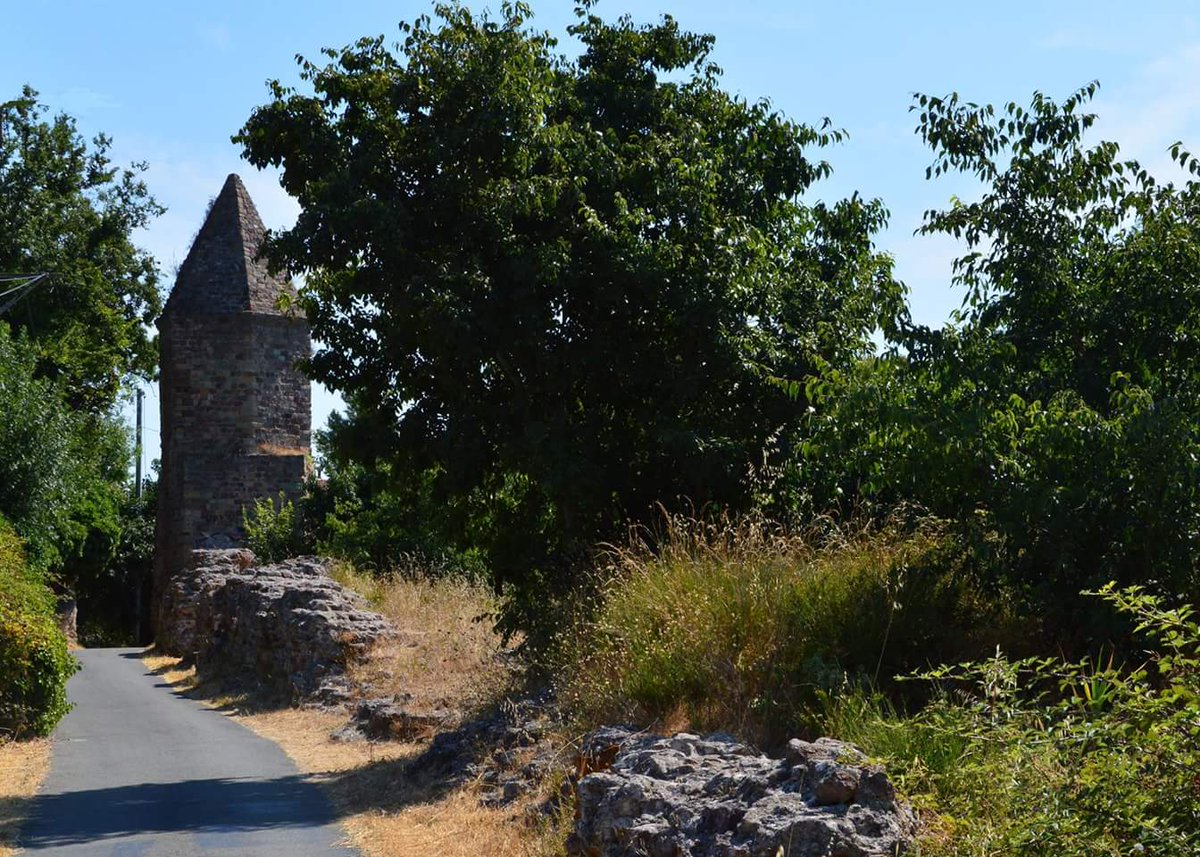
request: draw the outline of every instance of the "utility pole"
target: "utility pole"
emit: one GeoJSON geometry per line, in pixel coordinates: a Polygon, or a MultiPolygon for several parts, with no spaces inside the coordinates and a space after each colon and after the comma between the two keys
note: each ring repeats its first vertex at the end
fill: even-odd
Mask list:
{"type": "Polygon", "coordinates": [[[136,391],[136,425],[135,448],[135,497],[140,500],[143,492],[142,481],[143,433],[143,393],[139,385],[136,391]]]}
{"type": "MultiPolygon", "coordinates": [[[[143,392],[139,385],[135,394],[136,408],[135,451],[135,497],[140,501],[143,495],[142,461],[143,453],[143,392]]],[[[134,602],[134,625],[135,641],[138,645],[142,645],[143,631],[143,591],[144,583],[143,579],[137,579],[135,583],[134,602]]]]}

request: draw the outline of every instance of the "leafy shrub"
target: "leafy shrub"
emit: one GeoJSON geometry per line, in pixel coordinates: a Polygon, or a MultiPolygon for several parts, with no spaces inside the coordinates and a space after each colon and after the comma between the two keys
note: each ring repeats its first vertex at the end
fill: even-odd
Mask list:
{"type": "Polygon", "coordinates": [[[313,552],[305,542],[295,504],[281,490],[277,500],[266,498],[257,499],[250,511],[243,510],[243,525],[246,535],[246,543],[261,563],[276,562],[291,557],[313,552]]]}
{"type": "Polygon", "coordinates": [[[1051,659],[1011,660],[1001,655],[982,661],[935,669],[923,675],[942,688],[937,699],[912,718],[897,717],[876,700],[857,695],[829,699],[827,730],[885,760],[900,786],[926,812],[928,834],[921,854],[1036,855],[1194,855],[1200,852],[1200,626],[1191,607],[1168,608],[1163,600],[1134,587],[1118,591],[1109,586],[1096,593],[1133,620],[1151,644],[1146,662],[1131,667],[1113,663],[1113,658],[1067,662],[1051,659]]]}
{"type": "MultiPolygon", "coordinates": [[[[1003,384],[979,384],[979,376],[948,360],[922,367],[881,359],[812,384],[826,409],[809,422],[804,460],[780,481],[788,505],[825,508],[843,496],[856,501],[864,495],[883,507],[902,501],[914,502],[951,521],[962,538],[975,546],[977,565],[1018,599],[1022,611],[1046,615],[1057,643],[1109,637],[1115,631],[1112,613],[1078,594],[1113,579],[1121,586],[1157,581],[1169,591],[1200,599],[1200,397],[1182,394],[1157,397],[1119,372],[1106,380],[1104,404],[1094,406],[1070,389],[1041,400],[1006,391],[1003,384]]],[[[970,359],[995,365],[986,352],[970,359]]]]}
{"type": "Polygon", "coordinates": [[[66,640],[56,622],[53,593],[28,569],[22,544],[6,521],[0,517],[0,677],[0,730],[16,737],[48,734],[69,709],[66,694],[66,681],[78,666],[68,652],[66,640]]]}
{"type": "Polygon", "coordinates": [[[907,528],[895,522],[880,530],[852,531],[830,527],[796,535],[756,520],[732,524],[672,518],[654,551],[643,540],[613,553],[612,579],[602,589],[602,607],[577,630],[578,638],[565,647],[572,662],[565,692],[587,719],[683,720],[697,729],[731,729],[768,745],[806,731],[820,696],[850,682],[891,687],[890,676],[962,651],[986,651],[995,639],[987,635],[1003,627],[1000,611],[972,585],[969,574],[955,562],[956,550],[937,522],[924,521],[907,528]]]}
{"type": "Polygon", "coordinates": [[[331,471],[328,480],[309,482],[301,507],[302,527],[318,553],[340,559],[378,575],[409,574],[418,569],[423,577],[460,576],[483,581],[487,576],[478,550],[460,550],[447,538],[444,529],[448,520],[455,518],[455,511],[432,498],[430,473],[397,486],[391,482],[391,467],[385,462],[376,462],[370,469],[356,462],[335,463],[325,456],[323,463],[331,471]]]}

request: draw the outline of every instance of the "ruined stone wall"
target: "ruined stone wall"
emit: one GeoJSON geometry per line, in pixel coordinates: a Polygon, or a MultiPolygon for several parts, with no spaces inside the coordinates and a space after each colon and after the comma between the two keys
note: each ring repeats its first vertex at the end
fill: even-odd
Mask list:
{"type": "Polygon", "coordinates": [[[260,567],[249,550],[193,550],[185,560],[186,572],[175,575],[164,595],[165,617],[155,642],[162,651],[190,658],[203,670],[256,681],[300,698],[333,692],[343,683],[337,680],[349,663],[363,656],[374,643],[396,633],[383,617],[369,610],[363,599],[331,579],[324,563],[313,558],[299,558],[260,567]]]}

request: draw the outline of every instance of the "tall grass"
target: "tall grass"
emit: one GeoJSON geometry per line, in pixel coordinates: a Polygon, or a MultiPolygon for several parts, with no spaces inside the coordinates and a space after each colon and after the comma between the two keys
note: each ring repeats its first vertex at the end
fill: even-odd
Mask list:
{"type": "Polygon", "coordinates": [[[1012,658],[1001,653],[1030,643],[1015,635],[1025,626],[973,583],[965,555],[936,521],[853,528],[824,525],[798,534],[755,520],[730,523],[671,517],[660,532],[613,550],[600,604],[568,643],[564,698],[586,724],[625,720],[665,731],[682,728],[731,731],[767,749],[793,735],[825,734],[855,743],[879,760],[925,820],[916,854],[985,856],[1200,855],[1200,627],[1191,608],[1135,590],[1095,592],[1143,635],[1145,648],[1074,662],[1057,657],[1012,658]]]}
{"type": "Polygon", "coordinates": [[[585,719],[730,730],[766,747],[815,730],[821,696],[849,686],[893,687],[893,675],[940,661],[945,653],[977,652],[994,642],[994,630],[1004,627],[1003,611],[983,597],[957,559],[956,549],[937,521],[839,528],[827,522],[798,533],[755,519],[714,521],[675,516],[666,518],[660,533],[635,537],[625,546],[613,549],[597,612],[577,627],[569,644],[564,696],[585,719]]]}

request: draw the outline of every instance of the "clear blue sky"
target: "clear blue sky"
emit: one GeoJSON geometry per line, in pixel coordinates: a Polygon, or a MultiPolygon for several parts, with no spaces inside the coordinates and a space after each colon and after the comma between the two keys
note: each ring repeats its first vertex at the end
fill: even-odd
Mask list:
{"type": "MultiPolygon", "coordinates": [[[[670,12],[687,28],[716,35],[715,61],[725,69],[725,86],[750,99],[768,98],[783,114],[810,122],[827,116],[851,134],[848,142],[826,153],[835,175],[815,191],[832,199],[856,191],[885,200],[893,219],[878,243],[895,256],[898,274],[909,285],[915,318],[939,324],[960,300],[948,285],[952,243],[912,237],[924,211],[971,190],[969,183],[923,180],[928,155],[915,136],[908,108],[914,91],[942,94],[954,90],[977,102],[1026,101],[1035,89],[1059,98],[1093,78],[1101,80],[1099,136],[1120,142],[1124,151],[1164,175],[1170,170],[1166,148],[1178,138],[1200,149],[1200,4],[1185,2],[1128,3],[1096,2],[787,2],[783,0],[602,0],[596,10],[607,18],[626,12],[644,22],[670,12]]],[[[296,53],[316,59],[322,46],[340,47],[363,35],[397,36],[396,23],[430,10],[427,0],[348,2],[92,2],[61,0],[54,3],[9,4],[4,13],[5,46],[0,55],[0,100],[14,97],[23,83],[31,84],[53,108],[76,115],[83,133],[112,135],[117,161],[148,160],[147,183],[169,211],[139,238],[160,262],[168,286],[211,199],[229,172],[240,172],[269,227],[288,227],[298,210],[269,173],[254,173],[229,139],[255,106],[266,101],[266,80],[296,81],[296,53]]],[[[573,19],[570,0],[532,2],[537,26],[561,34],[573,19]]],[[[150,390],[146,458],[157,456],[157,396],[150,390]]],[[[337,399],[320,390],[314,398],[314,426],[321,426],[337,399]]],[[[466,5],[497,8],[493,0],[466,5]]]]}

